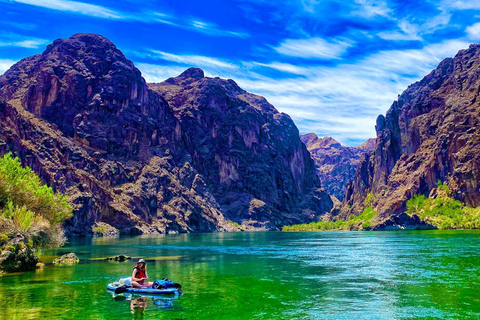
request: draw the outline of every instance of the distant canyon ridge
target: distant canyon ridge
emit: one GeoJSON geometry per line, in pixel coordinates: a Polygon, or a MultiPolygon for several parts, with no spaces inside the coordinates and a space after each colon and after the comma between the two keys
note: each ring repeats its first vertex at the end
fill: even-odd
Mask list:
{"type": "Polygon", "coordinates": [[[319,138],[314,132],[309,134],[301,135],[300,138],[310,152],[315,164],[320,181],[322,185],[330,195],[335,196],[338,200],[342,201],[345,193],[347,184],[353,179],[359,163],[363,156],[375,149],[376,139],[369,139],[359,146],[355,147],[348,147],[344,146],[333,138],[329,137],[319,138]]]}
{"type": "Polygon", "coordinates": [[[374,224],[380,224],[405,210],[407,200],[418,194],[428,195],[439,180],[449,186],[454,197],[473,207],[480,204],[479,116],[480,68],[480,46],[474,45],[443,61],[436,70],[408,88],[391,107],[385,116],[379,116],[376,124],[377,137],[357,147],[345,147],[332,138],[319,138],[313,133],[302,136],[289,116],[276,110],[265,98],[245,91],[232,80],[206,77],[201,69],[191,68],[161,83],[147,84],[134,64],[111,42],[103,36],[92,34],[76,34],[67,39],[57,39],[42,53],[21,60],[0,77],[0,156],[10,151],[57,191],[68,194],[75,213],[65,226],[69,235],[83,235],[91,233],[126,234],[256,230],[277,230],[285,225],[349,217],[363,212],[367,196],[373,209],[378,212],[374,224]]]}

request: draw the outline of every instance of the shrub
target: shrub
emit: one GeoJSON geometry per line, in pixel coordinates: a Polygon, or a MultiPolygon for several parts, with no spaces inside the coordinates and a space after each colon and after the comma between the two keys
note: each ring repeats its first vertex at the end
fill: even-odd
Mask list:
{"type": "Polygon", "coordinates": [[[372,192],[368,192],[366,197],[364,201],[364,206],[367,207],[371,207],[373,205],[374,195],[372,192]]]}
{"type": "MultiPolygon", "coordinates": [[[[436,198],[428,198],[423,195],[416,195],[407,202],[407,214],[411,215],[416,214],[422,219],[441,229],[469,229],[480,228],[480,207],[474,208],[465,207],[464,203],[447,196],[440,196],[436,198]]],[[[439,188],[445,191],[447,195],[449,191],[447,186],[440,184],[436,184],[439,188]]]]}
{"type": "Polygon", "coordinates": [[[72,213],[72,209],[68,202],[68,198],[60,193],[55,193],[53,189],[42,183],[39,177],[29,167],[22,167],[20,161],[10,154],[6,154],[3,158],[0,158],[0,225],[0,230],[8,235],[12,236],[17,233],[24,234],[31,243],[32,247],[46,246],[53,247],[63,244],[65,240],[61,224],[64,220],[70,217],[72,213]]]}
{"type": "Polygon", "coordinates": [[[94,229],[94,233],[99,234],[104,234],[105,232],[105,228],[103,227],[95,227],[94,229]]]}
{"type": "Polygon", "coordinates": [[[5,234],[0,234],[0,246],[1,246],[5,245],[8,241],[9,239],[7,235],[5,234]]]}
{"type": "Polygon", "coordinates": [[[375,217],[377,213],[372,207],[367,207],[362,213],[361,215],[357,216],[351,215],[347,220],[327,221],[323,221],[315,222],[307,224],[300,224],[288,226],[283,227],[282,231],[316,231],[339,230],[349,230],[353,228],[357,228],[361,226],[364,229],[368,227],[372,224],[371,219],[375,217]]]}

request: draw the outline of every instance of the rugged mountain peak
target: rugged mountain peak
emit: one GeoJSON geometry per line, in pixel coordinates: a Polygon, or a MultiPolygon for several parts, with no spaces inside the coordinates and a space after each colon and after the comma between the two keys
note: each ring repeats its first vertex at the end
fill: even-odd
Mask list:
{"type": "Polygon", "coordinates": [[[163,150],[167,149],[167,141],[172,142],[176,139],[172,131],[168,133],[165,128],[169,126],[175,127],[175,119],[165,100],[149,90],[139,70],[123,54],[116,46],[103,36],[91,34],[76,34],[69,38],[55,40],[42,54],[21,60],[0,77],[0,94],[12,103],[20,105],[33,114],[54,124],[66,135],[88,143],[89,147],[101,152],[137,158],[148,159],[147,145],[163,150]],[[160,139],[163,133],[169,139],[160,139]],[[159,120],[164,121],[164,125],[159,126],[159,120]]]}
{"type": "Polygon", "coordinates": [[[468,49],[459,51],[455,57],[443,60],[436,69],[419,81],[409,86],[392,105],[385,115],[377,118],[377,145],[374,151],[360,164],[353,183],[348,187],[341,214],[345,216],[362,213],[365,197],[369,194],[374,195],[371,203],[379,215],[379,220],[404,211],[407,200],[418,194],[428,195],[431,190],[436,187],[438,181],[448,185],[453,196],[471,206],[480,206],[480,163],[479,152],[480,138],[478,129],[480,125],[480,106],[479,102],[480,80],[478,72],[480,68],[480,45],[471,45],[468,49]]]}
{"type": "Polygon", "coordinates": [[[166,98],[181,124],[187,150],[192,156],[192,164],[205,177],[226,213],[228,218],[238,222],[251,220],[272,222],[277,225],[286,222],[284,214],[290,211],[290,223],[316,217],[330,210],[332,203],[326,193],[320,189],[320,183],[315,174],[315,167],[305,147],[300,141],[298,130],[288,115],[278,112],[265,98],[245,92],[234,81],[217,78],[203,78],[198,81],[191,81],[180,76],[158,84],[148,84],[152,89],[166,98]]]}
{"type": "Polygon", "coordinates": [[[232,80],[204,77],[202,69],[190,68],[179,76],[148,88],[138,69],[105,37],[89,34],[77,34],[67,39],[55,40],[43,53],[21,60],[0,77],[0,95],[9,103],[0,103],[0,154],[11,151],[31,167],[52,187],[68,194],[75,207],[75,214],[69,222],[69,230],[73,233],[91,232],[94,226],[125,233],[222,231],[240,229],[226,219],[243,224],[245,229],[258,228],[273,229],[289,223],[309,222],[332,209],[332,200],[320,187],[313,163],[304,145],[300,142],[297,129],[288,115],[280,113],[262,97],[247,93],[232,80]]]}
{"type": "Polygon", "coordinates": [[[359,146],[355,147],[357,149],[367,152],[373,151],[375,149],[376,143],[376,138],[371,138],[367,140],[364,143],[359,146]]]}
{"type": "Polygon", "coordinates": [[[204,72],[202,69],[194,67],[192,67],[185,70],[185,71],[178,76],[178,78],[184,78],[182,79],[191,78],[197,80],[201,79],[205,77],[204,72]]]}
{"type": "Polygon", "coordinates": [[[66,53],[70,50],[69,54],[74,55],[78,55],[87,52],[91,54],[98,54],[105,57],[105,53],[111,50],[115,52],[119,57],[123,55],[110,40],[102,36],[97,34],[83,33],[78,33],[73,35],[67,39],[57,39],[52,43],[48,45],[44,53],[44,54],[48,54],[54,51],[62,52],[62,51],[66,53]],[[89,50],[81,50],[87,48],[89,50]],[[104,54],[100,54],[101,51],[104,54]]]}
{"type": "Polygon", "coordinates": [[[338,141],[331,137],[326,137],[320,138],[314,133],[308,133],[310,134],[301,135],[301,140],[308,146],[313,149],[320,148],[324,149],[325,148],[335,148],[339,149],[339,148],[343,147],[338,141]]]}

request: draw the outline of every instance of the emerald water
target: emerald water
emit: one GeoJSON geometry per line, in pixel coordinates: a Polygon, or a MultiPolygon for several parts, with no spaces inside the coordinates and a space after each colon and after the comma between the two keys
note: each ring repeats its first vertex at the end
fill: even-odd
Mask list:
{"type": "Polygon", "coordinates": [[[74,251],[81,260],[78,265],[71,267],[56,267],[48,265],[44,270],[0,277],[0,319],[31,319],[44,318],[85,319],[304,319],[480,319],[480,231],[424,231],[420,232],[336,232],[284,233],[280,232],[244,233],[184,234],[170,236],[73,239],[61,250],[41,252],[42,259],[48,263],[56,255],[74,251]],[[182,284],[185,294],[177,298],[145,298],[116,296],[106,292],[106,284],[131,273],[134,262],[107,262],[94,259],[121,253],[147,259],[150,279],[166,277],[182,284]]]}

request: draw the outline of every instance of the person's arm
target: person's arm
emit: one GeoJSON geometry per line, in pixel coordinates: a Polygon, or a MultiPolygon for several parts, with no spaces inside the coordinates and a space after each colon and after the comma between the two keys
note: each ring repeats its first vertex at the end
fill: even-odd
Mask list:
{"type": "Polygon", "coordinates": [[[148,276],[147,270],[147,267],[145,264],[145,279],[146,281],[149,277],[148,276]]]}

